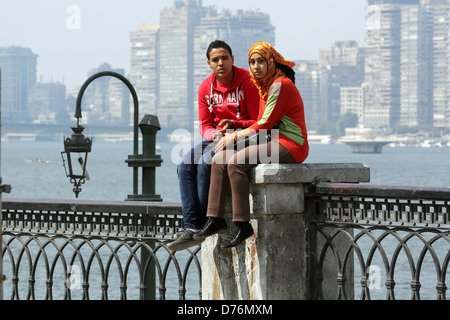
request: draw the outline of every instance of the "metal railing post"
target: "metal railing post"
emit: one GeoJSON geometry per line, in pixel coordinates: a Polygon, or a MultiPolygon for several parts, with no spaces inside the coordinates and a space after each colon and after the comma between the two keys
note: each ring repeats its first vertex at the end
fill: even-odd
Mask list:
{"type": "MultiPolygon", "coordinates": [[[[3,235],[2,231],[3,227],[2,210],[2,193],[4,192],[9,194],[11,190],[11,186],[7,185],[2,185],[2,179],[0,176],[0,301],[3,300],[3,283],[6,278],[4,274],[3,273],[3,235]]],[[[1,156],[1,151],[0,154],[1,156]]]]}
{"type": "MultiPolygon", "coordinates": [[[[160,195],[155,195],[156,187],[156,167],[160,166],[162,162],[161,156],[156,154],[156,133],[160,130],[160,126],[158,118],[152,115],[145,115],[139,125],[143,137],[142,144],[142,154],[138,154],[130,155],[126,163],[135,170],[140,167],[142,168],[142,194],[138,194],[135,190],[133,195],[129,195],[127,200],[136,201],[141,201],[162,202],[160,195]]],[[[150,247],[147,251],[143,245],[141,248],[141,266],[145,276],[144,282],[145,286],[144,296],[146,300],[156,300],[156,281],[155,262],[149,251],[154,249],[155,245],[155,241],[146,241],[146,244],[150,247]],[[148,270],[146,268],[148,262],[148,270]]]]}
{"type": "Polygon", "coordinates": [[[126,161],[130,167],[137,168],[142,168],[142,194],[137,194],[135,191],[133,195],[128,195],[128,200],[143,201],[162,202],[162,198],[160,196],[155,194],[156,187],[156,167],[160,166],[163,161],[160,155],[156,155],[156,133],[160,130],[160,126],[158,118],[152,115],[145,115],[139,125],[143,138],[142,145],[143,147],[142,154],[138,154],[130,155],[126,161]]]}

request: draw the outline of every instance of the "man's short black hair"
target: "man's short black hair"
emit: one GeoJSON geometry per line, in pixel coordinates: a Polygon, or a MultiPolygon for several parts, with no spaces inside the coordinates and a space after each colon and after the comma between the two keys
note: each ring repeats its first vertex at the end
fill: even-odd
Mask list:
{"type": "Polygon", "coordinates": [[[210,52],[214,49],[222,48],[227,50],[229,52],[230,56],[233,56],[231,47],[224,41],[220,40],[216,40],[212,42],[211,42],[207,50],[207,52],[206,54],[209,61],[210,56],[210,52]]]}

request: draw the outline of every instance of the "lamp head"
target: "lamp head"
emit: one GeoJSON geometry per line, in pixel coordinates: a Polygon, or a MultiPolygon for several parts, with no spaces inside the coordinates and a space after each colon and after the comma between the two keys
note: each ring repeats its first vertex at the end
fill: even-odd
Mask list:
{"type": "Polygon", "coordinates": [[[89,175],[86,168],[87,160],[88,153],[91,152],[92,143],[92,139],[87,137],[83,134],[84,128],[78,124],[78,126],[72,128],[73,134],[68,138],[64,138],[64,151],[61,153],[63,161],[63,165],[66,171],[66,175],[74,185],[74,189],[73,190],[77,198],[79,193],[81,190],[80,186],[85,183],[86,179],[89,180],[89,175]],[[76,170],[73,166],[75,157],[77,158],[77,162],[79,162],[81,169],[76,170]],[[65,155],[68,163],[68,168],[66,168],[64,155],[65,155]]]}

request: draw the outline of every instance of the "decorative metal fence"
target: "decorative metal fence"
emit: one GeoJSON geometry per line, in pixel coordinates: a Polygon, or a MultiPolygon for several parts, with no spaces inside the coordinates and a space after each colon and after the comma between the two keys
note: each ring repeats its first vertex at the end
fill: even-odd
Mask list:
{"type": "MultiPolygon", "coordinates": [[[[37,201],[17,199],[3,201],[3,271],[7,278],[4,282],[4,299],[30,299],[202,299],[200,247],[175,253],[167,249],[166,244],[182,226],[181,207],[177,204],[126,202],[37,201]]],[[[450,188],[420,188],[348,184],[318,183],[310,185],[305,198],[306,217],[312,234],[311,252],[312,268],[315,272],[314,298],[319,299],[446,299],[446,281],[450,257],[450,188]],[[335,289],[331,292],[323,289],[326,281],[331,281],[335,289]],[[333,266],[329,271],[326,266],[333,266]]]]}
{"type": "MultiPolygon", "coordinates": [[[[348,299],[446,299],[446,276],[449,271],[450,253],[450,188],[420,188],[389,186],[318,183],[310,186],[309,193],[310,199],[315,207],[312,225],[317,232],[320,245],[317,249],[316,270],[316,279],[322,282],[324,261],[328,258],[332,260],[335,267],[334,273],[337,290],[335,299],[348,299]]],[[[318,285],[317,299],[327,298],[318,285]]]]}
{"type": "Polygon", "coordinates": [[[4,298],[13,300],[26,299],[134,299],[201,299],[201,268],[199,258],[200,247],[176,253],[168,250],[165,244],[181,227],[180,209],[179,205],[155,204],[135,202],[68,202],[20,200],[3,201],[3,259],[4,273],[7,278],[4,284],[4,298]]]}

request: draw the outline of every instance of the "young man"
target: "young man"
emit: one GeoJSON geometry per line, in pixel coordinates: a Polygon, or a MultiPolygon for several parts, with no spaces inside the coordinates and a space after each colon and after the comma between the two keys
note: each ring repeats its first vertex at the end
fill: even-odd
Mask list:
{"type": "Polygon", "coordinates": [[[168,248],[173,251],[178,251],[201,243],[203,240],[194,240],[193,236],[202,229],[206,221],[206,215],[210,181],[211,165],[211,160],[214,155],[214,148],[218,140],[223,137],[226,131],[249,127],[256,122],[259,110],[259,94],[250,77],[248,70],[234,66],[234,59],[231,48],[224,41],[216,40],[211,43],[207,50],[208,65],[213,72],[199,87],[198,96],[200,128],[203,140],[200,144],[196,145],[184,156],[178,167],[178,174],[184,226],[184,230],[178,234],[176,240],[169,244],[168,248]]]}

